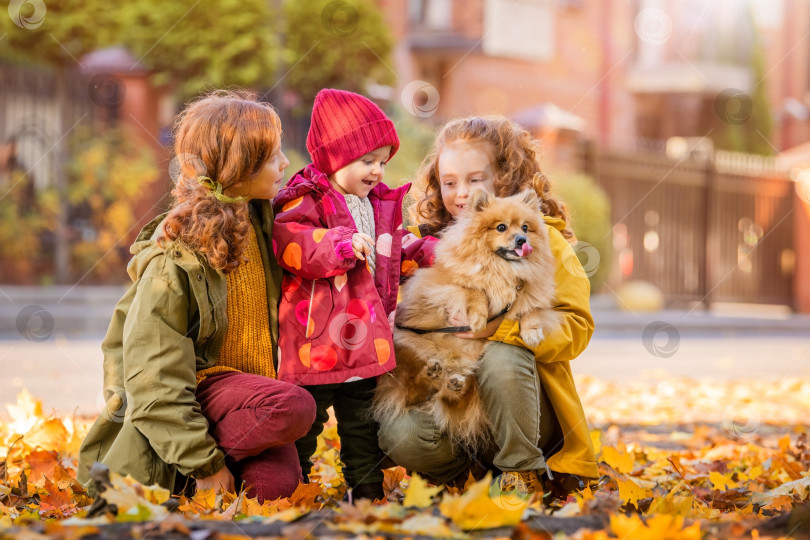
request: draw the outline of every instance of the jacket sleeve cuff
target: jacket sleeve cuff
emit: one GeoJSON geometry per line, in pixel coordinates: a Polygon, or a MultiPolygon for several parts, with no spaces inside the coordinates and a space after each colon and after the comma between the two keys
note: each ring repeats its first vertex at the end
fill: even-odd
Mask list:
{"type": "Polygon", "coordinates": [[[352,261],[356,260],[352,246],[352,237],[358,231],[348,228],[340,228],[344,230],[336,231],[336,241],[334,249],[338,258],[344,261],[352,261]]]}
{"type": "Polygon", "coordinates": [[[509,343],[513,340],[508,339],[510,335],[514,333],[516,329],[519,333],[519,322],[504,319],[494,334],[488,338],[491,341],[496,341],[509,343]]]}
{"type": "Polygon", "coordinates": [[[215,474],[225,467],[225,459],[224,454],[220,451],[218,451],[213,461],[210,463],[192,471],[187,475],[195,479],[205,478],[214,474],[215,474]]]}

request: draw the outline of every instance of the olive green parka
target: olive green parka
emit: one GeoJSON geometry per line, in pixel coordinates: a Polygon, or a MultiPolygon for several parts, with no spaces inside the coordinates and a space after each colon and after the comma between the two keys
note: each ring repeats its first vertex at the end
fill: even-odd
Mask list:
{"type": "MultiPolygon", "coordinates": [[[[133,283],[116,306],[102,346],[103,356],[105,406],[80,448],[78,479],[90,488],[89,469],[95,461],[103,462],[114,472],[131,476],[145,485],[157,484],[173,489],[176,473],[200,479],[215,473],[224,466],[224,455],[208,431],[208,424],[195,397],[196,372],[215,365],[228,323],[226,314],[227,280],[225,274],[212,268],[204,257],[192,251],[179,241],[164,241],[162,248],[155,240],[165,213],[145,226],[130,249],[134,256],[127,267],[133,283]]],[[[269,201],[255,200],[250,203],[250,217],[258,238],[266,279],[267,301],[274,358],[277,370],[278,308],[282,272],[269,246],[272,241],[273,210],[269,201]]]]}

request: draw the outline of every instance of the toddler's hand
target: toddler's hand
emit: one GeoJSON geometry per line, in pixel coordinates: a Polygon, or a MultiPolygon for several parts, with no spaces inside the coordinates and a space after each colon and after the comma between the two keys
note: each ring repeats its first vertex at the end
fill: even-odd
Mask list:
{"type": "Polygon", "coordinates": [[[370,253],[374,245],[374,240],[369,235],[362,233],[356,233],[352,235],[351,244],[355,257],[361,260],[365,260],[366,256],[370,253]]]}

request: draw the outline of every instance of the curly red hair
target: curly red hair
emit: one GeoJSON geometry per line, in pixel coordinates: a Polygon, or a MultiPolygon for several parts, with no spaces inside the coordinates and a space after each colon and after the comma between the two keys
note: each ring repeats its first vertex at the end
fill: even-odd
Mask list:
{"type": "MultiPolygon", "coordinates": [[[[552,195],[550,182],[540,167],[534,140],[530,133],[504,116],[494,115],[481,117],[474,116],[452,120],[443,125],[436,137],[433,147],[420,166],[414,185],[415,190],[422,195],[415,206],[415,219],[431,233],[438,233],[453,220],[442,201],[438,170],[438,157],[445,145],[459,141],[490,143],[494,149],[495,195],[499,197],[507,197],[531,186],[540,198],[542,212],[546,215],[563,219],[568,224],[570,218],[566,205],[552,195]]],[[[567,225],[562,234],[570,242],[575,241],[574,231],[567,225]]]]}
{"type": "Polygon", "coordinates": [[[210,189],[198,183],[198,176],[206,176],[220,183],[225,191],[236,182],[254,177],[267,161],[280,147],[282,133],[280,119],[270,104],[259,102],[255,94],[244,91],[217,90],[190,104],[176,119],[174,150],[180,167],[172,193],[174,200],[163,228],[164,238],[180,241],[193,250],[203,255],[212,267],[227,273],[233,271],[246,259],[244,255],[250,224],[248,202],[223,203],[212,196],[210,189]]]}

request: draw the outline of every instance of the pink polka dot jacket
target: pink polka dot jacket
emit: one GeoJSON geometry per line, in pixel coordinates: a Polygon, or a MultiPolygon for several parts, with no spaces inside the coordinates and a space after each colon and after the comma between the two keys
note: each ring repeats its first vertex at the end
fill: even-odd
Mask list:
{"type": "Polygon", "coordinates": [[[418,267],[431,264],[436,241],[433,237],[418,238],[402,228],[402,202],[411,185],[392,189],[381,183],[374,187],[368,196],[374,211],[376,235],[376,270],[373,274],[364,261],[356,258],[351,247],[351,237],[358,231],[343,196],[331,187],[326,175],[309,165],[295,175],[274,199],[275,217],[273,236],[273,249],[280,265],[285,271],[279,308],[279,380],[300,385],[312,385],[338,383],[375,377],[395,368],[394,350],[388,316],[395,310],[400,277],[418,267]]]}

